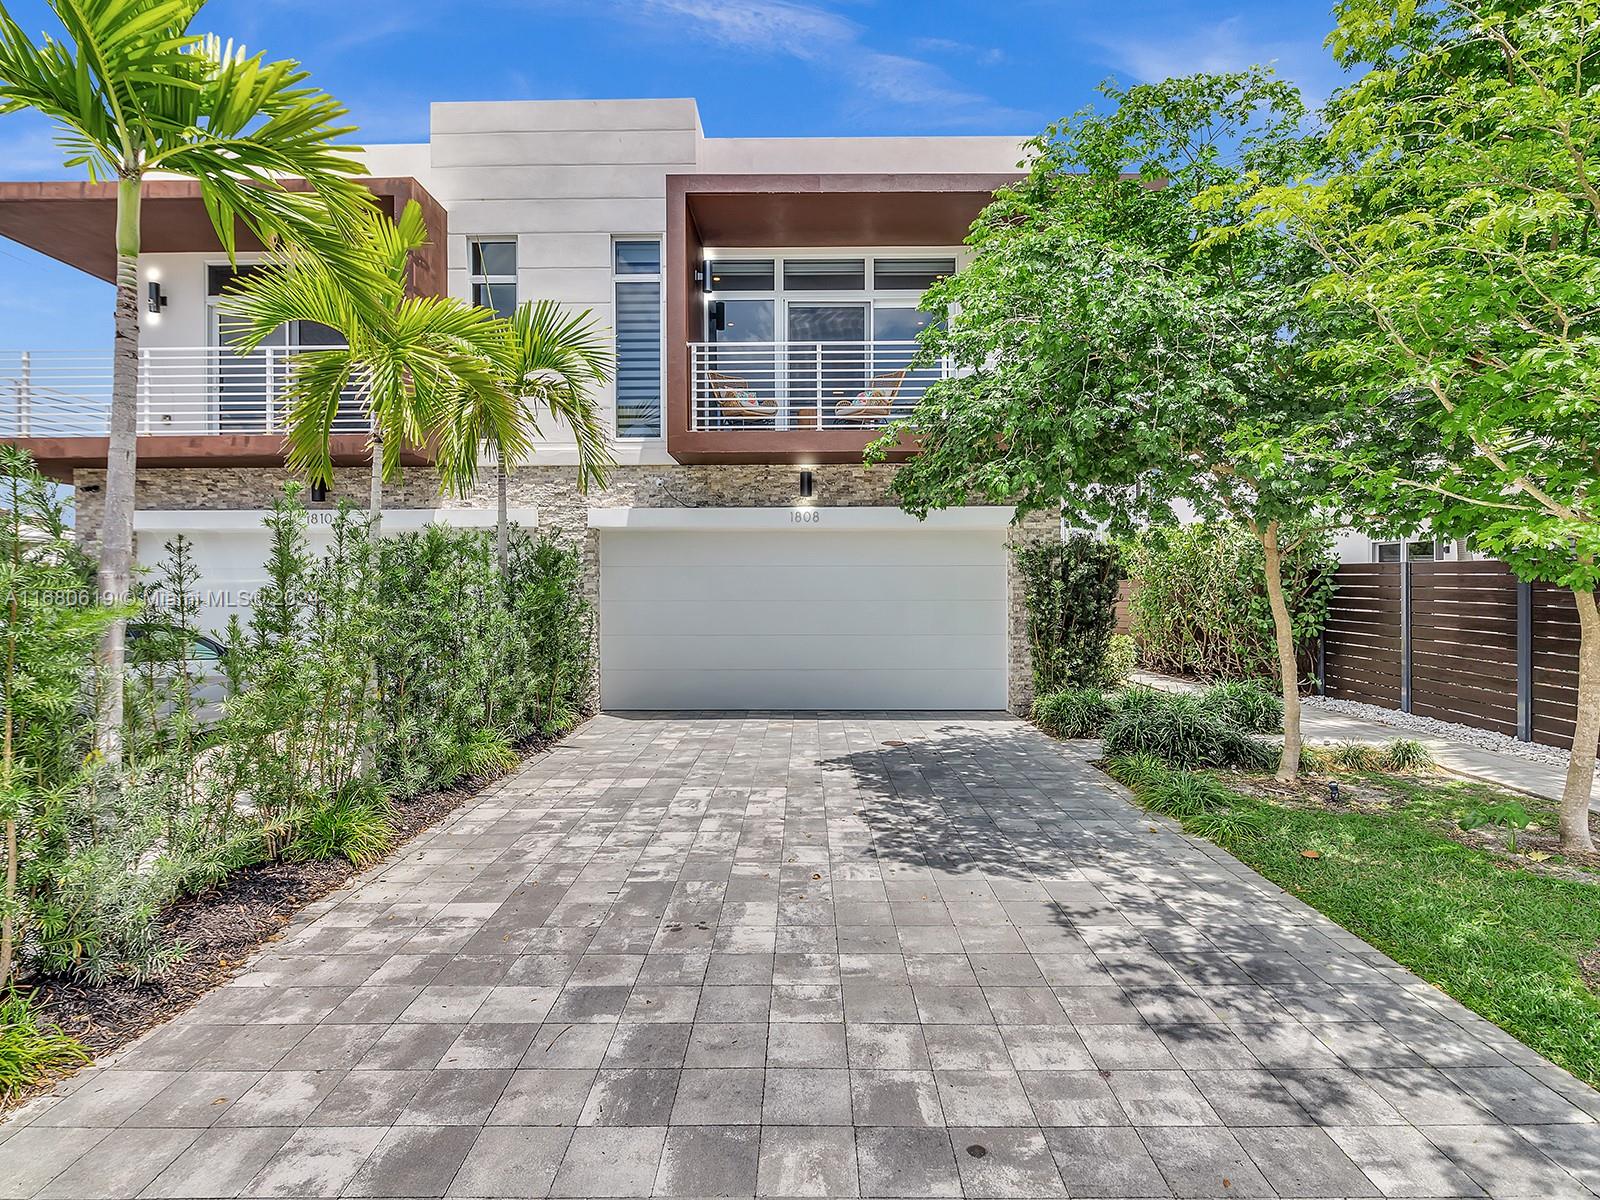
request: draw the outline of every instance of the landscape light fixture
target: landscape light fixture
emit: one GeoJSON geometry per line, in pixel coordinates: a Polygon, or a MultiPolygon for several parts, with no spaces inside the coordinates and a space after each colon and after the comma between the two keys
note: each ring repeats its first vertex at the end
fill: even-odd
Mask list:
{"type": "Polygon", "coordinates": [[[814,486],[813,472],[808,469],[800,471],[799,488],[799,496],[804,499],[808,499],[813,496],[814,486]]]}
{"type": "Polygon", "coordinates": [[[319,480],[311,483],[309,494],[310,500],[315,503],[322,503],[328,500],[328,485],[326,481],[319,480]]]}
{"type": "Polygon", "coordinates": [[[153,315],[159,315],[168,303],[168,298],[164,293],[159,282],[152,281],[147,284],[147,311],[153,315]]]}

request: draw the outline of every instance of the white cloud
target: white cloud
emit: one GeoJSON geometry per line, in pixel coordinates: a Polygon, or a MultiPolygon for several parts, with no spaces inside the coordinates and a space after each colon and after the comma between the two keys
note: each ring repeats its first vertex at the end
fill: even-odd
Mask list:
{"type": "MultiPolygon", "coordinates": [[[[1038,121],[1034,115],[1005,107],[981,92],[964,87],[940,67],[924,59],[885,50],[869,42],[866,31],[854,21],[819,5],[787,0],[621,0],[618,14],[646,20],[659,28],[745,52],[800,60],[827,75],[844,109],[862,113],[892,107],[901,119],[922,126],[994,126],[1005,122],[1026,129],[1038,121]]],[[[925,50],[969,50],[958,43],[923,39],[916,44],[925,50]]]]}
{"type": "Polygon", "coordinates": [[[1312,104],[1327,96],[1339,82],[1339,70],[1316,38],[1288,39],[1249,26],[1241,16],[1233,15],[1206,25],[1157,31],[1148,26],[1124,33],[1088,35],[1087,40],[1101,48],[1111,65],[1143,82],[1154,82],[1173,76],[1236,70],[1252,65],[1271,65],[1282,77],[1298,85],[1312,104]]]}

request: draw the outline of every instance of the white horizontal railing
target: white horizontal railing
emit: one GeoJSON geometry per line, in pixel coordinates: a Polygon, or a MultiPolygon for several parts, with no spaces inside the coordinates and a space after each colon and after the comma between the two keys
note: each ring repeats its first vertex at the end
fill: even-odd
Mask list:
{"type": "MultiPolygon", "coordinates": [[[[292,360],[297,354],[317,351],[326,347],[273,346],[242,354],[226,347],[162,347],[141,349],[136,431],[141,435],[272,434],[283,433],[292,360]]],[[[0,351],[0,438],[104,436],[109,432],[113,360],[109,352],[49,351],[0,351]]],[[[353,393],[342,403],[333,426],[335,433],[364,433],[369,426],[353,393]]]]}
{"type": "Polygon", "coordinates": [[[913,341],[832,341],[824,342],[765,342],[691,343],[691,426],[697,430],[827,430],[877,428],[910,414],[930,383],[949,375],[948,363],[912,368],[920,347],[913,341]]]}

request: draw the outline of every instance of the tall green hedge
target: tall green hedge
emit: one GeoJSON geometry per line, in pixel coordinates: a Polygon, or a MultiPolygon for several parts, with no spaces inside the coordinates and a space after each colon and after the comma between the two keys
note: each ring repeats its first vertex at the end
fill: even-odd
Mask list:
{"type": "MultiPolygon", "coordinates": [[[[1273,624],[1264,582],[1264,556],[1259,542],[1242,526],[1231,521],[1193,524],[1145,533],[1124,547],[1131,587],[1131,622],[1142,665],[1154,670],[1211,679],[1278,679],[1273,624]]],[[[1307,646],[1325,624],[1336,564],[1329,532],[1307,528],[1286,528],[1280,537],[1285,549],[1283,567],[1285,595],[1293,617],[1297,641],[1307,646]]]]}
{"type": "Polygon", "coordinates": [[[1065,540],[1020,545],[1014,552],[1021,576],[1026,607],[1035,694],[1042,697],[1066,688],[1097,685],[1105,681],[1107,652],[1114,629],[1121,556],[1116,546],[1083,533],[1074,533],[1065,540]]]}

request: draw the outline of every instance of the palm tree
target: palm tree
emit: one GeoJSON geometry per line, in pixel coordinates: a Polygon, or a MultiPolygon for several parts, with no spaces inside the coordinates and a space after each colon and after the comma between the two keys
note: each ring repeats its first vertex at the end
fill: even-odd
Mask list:
{"type": "MultiPolygon", "coordinates": [[[[347,111],[325,93],[305,84],[307,74],[293,61],[268,62],[209,36],[189,32],[205,0],[48,0],[62,30],[33,43],[0,2],[0,115],[31,109],[53,122],[66,167],[84,167],[92,181],[115,180],[117,259],[112,394],[98,585],[102,593],[125,597],[131,584],[139,333],[137,289],[143,182],[153,172],[195,180],[218,236],[231,257],[240,223],[265,240],[297,237],[337,255],[347,221],[369,198],[352,177],[361,171],[355,148],[338,144],[353,128],[338,124],[347,111]],[[276,180],[283,175],[303,178],[315,194],[288,191],[276,180]]],[[[108,761],[120,761],[126,621],[119,619],[109,629],[101,651],[107,679],[100,690],[96,743],[108,761]]]]}
{"type": "Polygon", "coordinates": [[[439,464],[444,484],[463,496],[475,485],[480,465],[479,450],[486,443],[495,451],[498,506],[496,552],[501,573],[507,570],[509,553],[508,487],[509,471],[523,460],[531,439],[541,436],[541,414],[549,414],[569,428],[576,442],[578,489],[585,492],[592,483],[603,487],[608,471],[616,465],[590,389],[604,386],[611,378],[614,357],[608,339],[588,309],[572,314],[553,301],[522,303],[506,324],[506,342],[496,360],[504,389],[517,401],[512,429],[499,424],[505,414],[480,403],[474,393],[457,393],[439,442],[439,464]]]}
{"type": "Polygon", "coordinates": [[[452,298],[407,296],[406,286],[412,254],[426,244],[429,236],[420,206],[412,200],[396,222],[371,209],[360,220],[350,248],[367,268],[352,280],[339,265],[318,254],[290,247],[223,297],[223,312],[240,322],[244,349],[250,350],[288,321],[315,322],[340,333],[345,346],[299,353],[289,363],[287,424],[288,466],[314,482],[332,483],[332,433],[354,404],[364,411],[371,451],[369,526],[373,538],[381,536],[383,482],[398,476],[404,451],[431,443],[445,426],[445,414],[466,395],[501,432],[514,453],[524,453],[528,435],[517,418],[518,404],[505,390],[494,362],[506,343],[505,324],[488,311],[452,298]]]}

